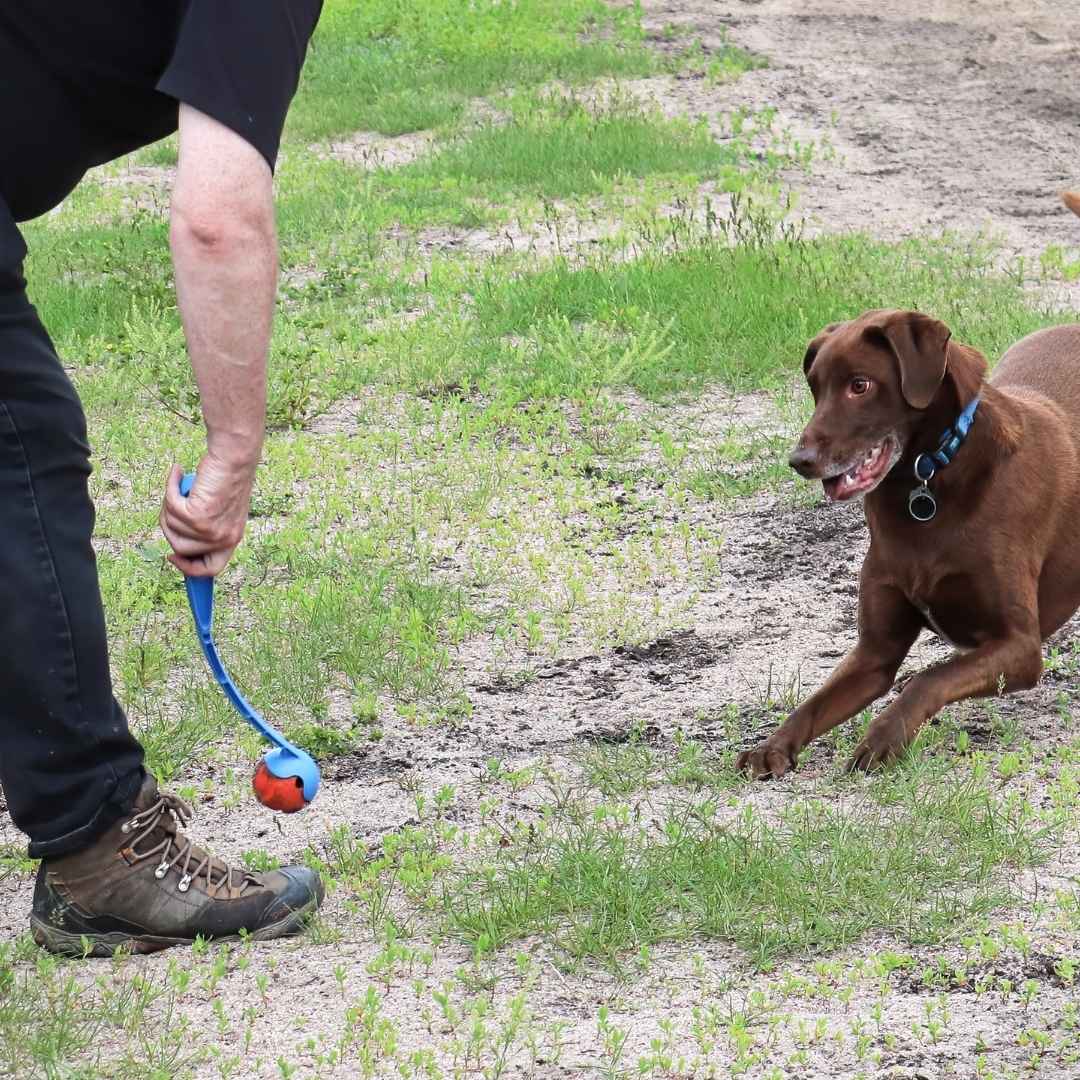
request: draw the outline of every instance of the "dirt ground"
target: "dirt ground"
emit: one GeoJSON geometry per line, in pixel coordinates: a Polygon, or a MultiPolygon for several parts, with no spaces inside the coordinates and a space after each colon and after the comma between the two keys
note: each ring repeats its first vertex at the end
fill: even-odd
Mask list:
{"type": "Polygon", "coordinates": [[[691,30],[709,46],[728,40],[768,58],[768,67],[744,74],[730,89],[730,97],[753,107],[775,106],[794,130],[820,139],[827,133],[840,158],[832,166],[819,161],[814,178],[800,186],[801,207],[825,230],[861,229],[891,239],[914,232],[992,229],[1017,253],[1035,257],[1048,245],[1080,242],[1080,225],[1063,210],[1056,193],[1080,182],[1080,88],[1074,76],[1080,56],[1080,29],[1074,6],[1064,0],[915,0],[900,5],[861,0],[745,0],[719,4],[704,0],[646,0],[646,25],[657,35],[669,24],[691,30]]]}
{"type": "MultiPolygon", "coordinates": [[[[636,88],[675,112],[776,105],[779,123],[800,138],[830,141],[837,157],[816,160],[809,176],[792,176],[799,211],[820,231],[867,230],[885,239],[940,230],[990,230],[1002,236],[1009,251],[1032,259],[1051,244],[1080,244],[1080,222],[1061,207],[1057,191],[1080,182],[1080,20],[1067,0],[910,0],[899,6],[856,0],[645,0],[646,24],[657,48],[666,48],[666,26],[689,28],[708,48],[728,40],[768,58],[768,65],[718,89],[684,79],[642,80],[636,88]]],[[[683,623],[647,646],[569,657],[542,665],[525,685],[494,680],[486,655],[463,651],[459,658],[473,714],[457,730],[417,729],[389,720],[386,739],[327,768],[321,800],[306,813],[285,820],[246,802],[238,811],[213,802],[200,806],[195,835],[230,857],[259,843],[287,856],[322,842],[330,826],[347,821],[366,843],[413,820],[413,800],[401,780],[409,776],[427,791],[452,783],[465,810],[481,798],[479,774],[492,756],[513,764],[566,755],[589,740],[619,740],[629,719],[644,721],[659,739],[681,727],[713,744],[722,739],[718,718],[726,704],[757,705],[779,686],[815,686],[853,640],[857,569],[867,541],[860,508],[794,505],[788,498],[765,494],[716,512],[710,526],[723,544],[719,585],[697,601],[683,623]]],[[[603,978],[551,973],[532,1008],[566,1017],[569,1054],[551,1075],[584,1076],[594,1062],[597,1004],[611,1000],[639,1049],[665,1015],[685,1023],[704,990],[688,977],[686,952],[662,951],[644,984],[628,995],[603,978]]],[[[317,1028],[332,1011],[333,968],[344,961],[356,972],[350,985],[361,989],[372,946],[363,938],[288,954],[258,1038],[279,1038],[283,1050],[296,1045],[292,1022],[301,1013],[317,1028]]],[[[1006,1035],[1026,1022],[1011,1005],[992,1018],[972,995],[955,999],[955,1036],[933,1048],[902,1046],[868,1076],[969,1076],[975,1030],[1003,1033],[1002,1063],[1019,1064],[1006,1035]]],[[[1056,739],[1062,722],[1052,704],[1061,687],[1052,681],[1007,703],[1040,743],[1056,739]]],[[[8,937],[24,931],[31,885],[10,879],[0,882],[0,934],[8,937]]],[[[385,1009],[402,1022],[402,1037],[426,1042],[405,982],[387,997],[385,1009]]],[[[729,976],[753,987],[733,949],[708,945],[701,950],[718,982],[729,976]]],[[[897,1031],[921,1013],[916,992],[893,1001],[897,1031]]],[[[942,645],[927,635],[916,645],[910,668],[944,655],[942,645]]],[[[254,994],[240,972],[224,981],[220,992],[240,1003],[254,994]]],[[[824,1048],[798,1076],[839,1076],[824,1048]]],[[[430,982],[449,976],[466,957],[444,949],[430,982]]],[[[1076,854],[1064,852],[1049,877],[1076,874],[1076,854]]],[[[830,767],[829,755],[819,749],[801,767],[810,774],[830,767]]],[[[0,823],[0,841],[19,841],[6,816],[0,823]]],[[[167,957],[146,960],[149,969],[164,972],[167,957]]],[[[341,919],[331,897],[327,918],[341,919]]]]}

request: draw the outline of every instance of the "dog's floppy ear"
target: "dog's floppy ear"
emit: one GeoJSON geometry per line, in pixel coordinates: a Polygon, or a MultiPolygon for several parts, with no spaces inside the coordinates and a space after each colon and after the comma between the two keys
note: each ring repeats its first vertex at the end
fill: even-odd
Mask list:
{"type": "Polygon", "coordinates": [[[892,311],[883,313],[868,328],[883,338],[896,358],[900,373],[901,391],[908,404],[917,409],[925,409],[932,401],[944,379],[947,361],[947,345],[952,333],[945,324],[924,314],[913,311],[892,311]]]}
{"type": "Polygon", "coordinates": [[[812,339],[808,345],[803,361],[803,367],[804,375],[808,374],[810,369],[819,350],[830,335],[843,324],[840,323],[834,323],[826,326],[812,339]]]}

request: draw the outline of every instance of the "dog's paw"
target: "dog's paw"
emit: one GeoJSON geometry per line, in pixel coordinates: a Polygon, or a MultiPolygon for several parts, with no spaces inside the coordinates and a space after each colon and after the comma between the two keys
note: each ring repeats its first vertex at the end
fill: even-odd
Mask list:
{"type": "Polygon", "coordinates": [[[865,772],[873,772],[896,761],[905,751],[908,741],[902,727],[884,726],[871,727],[864,738],[856,748],[848,762],[845,771],[850,774],[858,771],[865,772]]]}
{"type": "Polygon", "coordinates": [[[740,753],[736,761],[736,769],[755,779],[778,779],[795,768],[797,759],[795,754],[791,749],[784,745],[765,740],[751,750],[740,753]]]}

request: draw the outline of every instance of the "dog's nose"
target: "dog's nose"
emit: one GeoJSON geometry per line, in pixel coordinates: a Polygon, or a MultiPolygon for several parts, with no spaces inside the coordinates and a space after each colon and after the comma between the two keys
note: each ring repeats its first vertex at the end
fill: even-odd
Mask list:
{"type": "Polygon", "coordinates": [[[818,460],[818,454],[816,450],[801,443],[791,451],[788,461],[789,466],[805,478],[813,478],[818,460]]]}

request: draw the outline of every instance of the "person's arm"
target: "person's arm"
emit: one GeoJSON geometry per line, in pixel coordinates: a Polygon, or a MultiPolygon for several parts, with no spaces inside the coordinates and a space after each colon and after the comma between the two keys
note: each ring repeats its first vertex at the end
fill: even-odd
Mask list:
{"type": "Polygon", "coordinates": [[[198,466],[196,484],[187,499],[178,493],[181,468],[172,466],[159,523],[174,552],[168,558],[187,575],[214,575],[222,570],[241,541],[247,520],[252,486],[263,443],[266,401],[266,369],[278,268],[271,172],[266,160],[249,142],[207,115],[181,103],[179,111],[179,162],[172,196],[170,237],[179,309],[207,430],[207,451],[198,466]]]}

